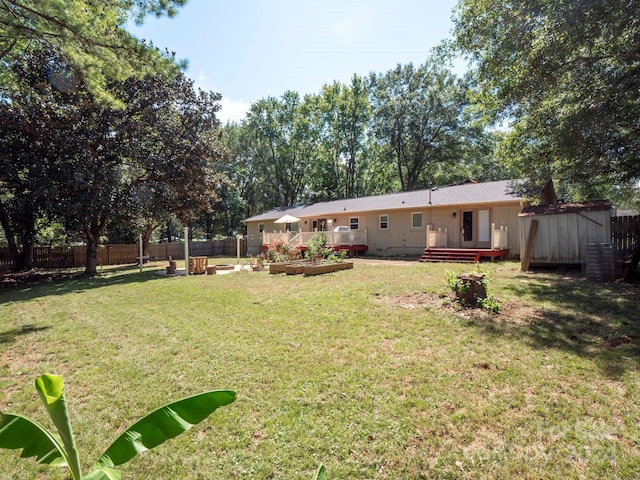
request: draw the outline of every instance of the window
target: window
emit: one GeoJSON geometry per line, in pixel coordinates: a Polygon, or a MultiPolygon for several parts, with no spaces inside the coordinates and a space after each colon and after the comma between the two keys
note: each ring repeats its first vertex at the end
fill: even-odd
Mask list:
{"type": "Polygon", "coordinates": [[[354,217],[349,219],[349,225],[351,230],[358,230],[359,223],[359,219],[358,217],[354,217]]]}
{"type": "Polygon", "coordinates": [[[388,215],[380,215],[379,218],[379,226],[380,230],[387,230],[388,228],[388,215]]]}
{"type": "Polygon", "coordinates": [[[264,231],[264,224],[260,224],[258,225],[259,229],[259,233],[263,233],[264,231]]]}
{"type": "Polygon", "coordinates": [[[423,218],[422,213],[412,213],[412,223],[411,228],[416,229],[420,229],[422,228],[422,224],[423,218]]]}
{"type": "Polygon", "coordinates": [[[285,231],[298,231],[299,229],[299,223],[297,222],[293,222],[295,223],[286,223],[285,226],[285,231]]]}

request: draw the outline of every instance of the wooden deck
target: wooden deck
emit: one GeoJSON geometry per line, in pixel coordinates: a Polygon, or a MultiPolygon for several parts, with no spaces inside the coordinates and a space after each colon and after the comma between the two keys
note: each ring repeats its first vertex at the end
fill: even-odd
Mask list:
{"type": "Polygon", "coordinates": [[[426,248],[419,261],[422,262],[440,262],[463,263],[475,263],[481,261],[482,258],[489,258],[493,261],[494,258],[504,258],[509,254],[509,249],[485,249],[463,248],[426,248]]]}

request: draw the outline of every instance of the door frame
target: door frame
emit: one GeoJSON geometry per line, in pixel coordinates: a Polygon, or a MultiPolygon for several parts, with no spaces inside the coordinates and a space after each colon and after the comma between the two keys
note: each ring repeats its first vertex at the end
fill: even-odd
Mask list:
{"type": "Polygon", "coordinates": [[[460,222],[459,226],[460,232],[460,244],[461,248],[490,248],[491,242],[490,238],[491,232],[491,208],[486,208],[471,207],[473,208],[462,208],[460,211],[460,222]],[[469,240],[465,240],[465,233],[470,233],[464,229],[470,225],[471,231],[469,240]],[[486,235],[486,239],[480,240],[481,227],[484,227],[486,235]],[[484,225],[479,225],[482,220],[484,225]],[[488,212],[481,215],[480,212],[488,212]]]}

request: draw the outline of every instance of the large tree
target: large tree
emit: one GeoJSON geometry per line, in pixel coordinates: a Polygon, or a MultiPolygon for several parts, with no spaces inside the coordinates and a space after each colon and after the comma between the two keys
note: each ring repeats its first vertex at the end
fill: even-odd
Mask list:
{"type": "Polygon", "coordinates": [[[218,192],[226,181],[222,171],[227,155],[220,141],[219,123],[216,114],[219,109],[220,94],[195,89],[193,83],[182,74],[178,74],[168,82],[163,76],[149,76],[142,79],[130,79],[113,88],[127,105],[118,116],[113,133],[115,140],[124,148],[124,159],[131,185],[128,209],[120,211],[120,216],[129,215],[129,224],[142,231],[145,251],[152,234],[158,227],[165,224],[174,216],[185,225],[208,211],[218,202],[218,192]]]}
{"type": "Polygon", "coordinates": [[[6,84],[16,80],[11,64],[22,57],[25,51],[37,44],[59,51],[73,68],[75,78],[70,78],[55,68],[48,72],[50,81],[64,89],[72,88],[79,81],[100,100],[110,103],[119,102],[108,88],[109,81],[126,79],[131,76],[142,76],[150,73],[171,72],[176,68],[171,54],[161,52],[151,44],[137,39],[124,29],[128,21],[142,22],[147,14],[173,16],[186,0],[4,0],[0,3],[0,81],[6,84]]]}
{"type": "Polygon", "coordinates": [[[83,233],[88,244],[86,274],[95,274],[98,244],[110,218],[117,217],[151,223],[158,219],[164,222],[164,212],[173,213],[186,221],[196,216],[201,208],[208,208],[219,181],[219,161],[222,156],[218,140],[218,122],[215,115],[220,95],[195,91],[192,82],[179,75],[170,80],[157,76],[114,83],[111,87],[125,102],[127,108],[117,108],[98,102],[81,84],[72,91],[61,91],[50,84],[45,74],[50,64],[63,70],[70,67],[61,56],[47,50],[37,50],[13,66],[19,71],[20,84],[14,90],[7,88],[2,98],[0,153],[5,168],[0,171],[0,213],[9,239],[30,236],[32,244],[34,219],[39,215],[61,219],[69,230],[83,233]],[[4,218],[15,220],[6,228],[4,218]]]}
{"type": "Polygon", "coordinates": [[[460,161],[462,148],[469,134],[464,115],[468,100],[465,83],[453,75],[440,58],[434,57],[417,68],[410,64],[404,66],[400,65],[384,74],[370,74],[373,109],[374,131],[378,140],[392,151],[397,174],[403,191],[425,188],[436,181],[437,173],[448,165],[460,161]]]}
{"type": "Polygon", "coordinates": [[[318,160],[313,167],[315,179],[318,183],[314,200],[325,200],[339,198],[350,198],[362,195],[365,189],[363,178],[365,167],[365,155],[370,124],[371,108],[366,80],[355,74],[347,86],[337,81],[323,86],[319,95],[311,96],[306,99],[308,115],[313,121],[312,131],[318,140],[318,160]]]}
{"type": "MultiPolygon", "coordinates": [[[[494,118],[510,123],[511,127],[502,145],[506,155],[515,161],[532,180],[553,176],[570,195],[580,197],[609,197],[615,200],[638,194],[640,178],[640,130],[638,122],[640,115],[640,2],[632,0],[590,1],[560,0],[460,0],[456,21],[456,39],[458,46],[472,59],[482,93],[482,101],[494,118]]],[[[630,280],[640,261],[640,245],[638,245],[626,277],[630,280]]]]}
{"type": "Polygon", "coordinates": [[[250,146],[249,155],[255,171],[258,192],[261,196],[261,202],[265,208],[296,204],[304,195],[311,161],[315,155],[311,126],[301,107],[302,102],[298,93],[287,90],[281,98],[270,97],[260,100],[252,105],[243,124],[250,146]]]}
{"type": "Polygon", "coordinates": [[[636,185],[640,177],[640,130],[637,125],[640,114],[640,2],[630,0],[592,1],[558,0],[461,0],[458,5],[455,34],[458,47],[471,58],[481,90],[481,100],[495,120],[504,122],[511,127],[501,147],[531,178],[552,176],[573,186],[576,193],[583,196],[605,196],[625,185],[636,185]]]}
{"type": "Polygon", "coordinates": [[[58,192],[51,180],[58,170],[57,160],[63,156],[62,150],[68,145],[64,136],[58,136],[57,132],[64,128],[66,119],[60,116],[57,102],[51,94],[52,89],[44,74],[51,65],[64,65],[60,57],[37,50],[27,54],[22,62],[15,62],[12,67],[18,82],[10,84],[3,84],[0,88],[0,159],[2,167],[0,171],[0,220],[16,270],[29,269],[33,266],[33,248],[37,231],[36,226],[37,220],[58,207],[58,192]]]}

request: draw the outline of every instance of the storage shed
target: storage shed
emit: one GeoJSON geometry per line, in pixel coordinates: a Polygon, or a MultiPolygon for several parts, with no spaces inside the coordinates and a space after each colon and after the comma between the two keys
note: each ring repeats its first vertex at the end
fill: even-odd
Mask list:
{"type": "Polygon", "coordinates": [[[544,205],[525,207],[519,215],[519,232],[522,269],[526,270],[531,266],[578,266],[585,263],[586,244],[611,243],[611,204],[607,201],[594,201],[590,202],[544,205]]]}

